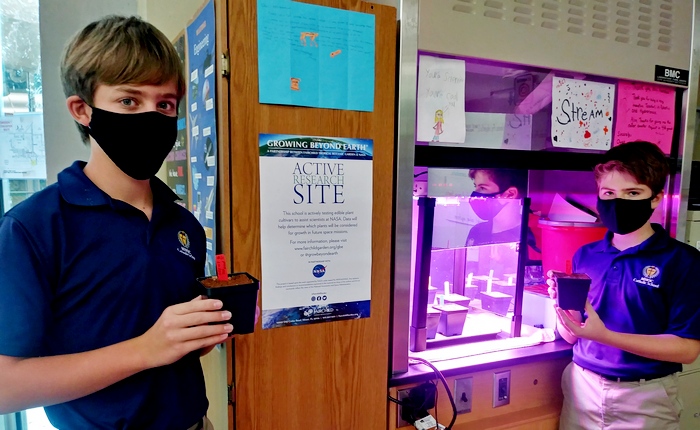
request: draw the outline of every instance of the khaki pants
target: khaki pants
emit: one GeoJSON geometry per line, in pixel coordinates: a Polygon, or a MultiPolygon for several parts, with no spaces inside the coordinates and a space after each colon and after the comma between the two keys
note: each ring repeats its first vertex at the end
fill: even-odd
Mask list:
{"type": "MultiPolygon", "coordinates": [[[[214,430],[214,428],[210,420],[205,416],[204,418],[203,416],[203,423],[202,430],[214,430]]],[[[198,427],[198,423],[187,429],[190,430],[196,430],[198,427]]]]}
{"type": "Polygon", "coordinates": [[[574,363],[570,363],[565,369],[562,378],[562,387],[564,398],[559,427],[560,430],[678,430],[682,405],[678,395],[678,375],[674,374],[661,378],[648,381],[622,382],[610,381],[590,371],[584,369],[574,363]]]}

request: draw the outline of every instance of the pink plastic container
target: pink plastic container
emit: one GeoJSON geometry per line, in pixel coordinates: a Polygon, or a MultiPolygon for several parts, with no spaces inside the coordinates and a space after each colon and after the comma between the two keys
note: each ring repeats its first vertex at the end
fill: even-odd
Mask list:
{"type": "Polygon", "coordinates": [[[542,263],[544,276],[550,270],[554,270],[571,274],[572,270],[572,260],[575,253],[581,246],[602,239],[608,230],[600,223],[571,222],[540,220],[539,223],[542,233],[542,263]]]}

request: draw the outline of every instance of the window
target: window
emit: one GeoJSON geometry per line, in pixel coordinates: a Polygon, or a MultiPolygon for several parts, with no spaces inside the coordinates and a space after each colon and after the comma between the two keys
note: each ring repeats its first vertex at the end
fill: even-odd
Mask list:
{"type": "MultiPolygon", "coordinates": [[[[0,87],[2,91],[2,102],[0,106],[0,216],[30,195],[46,187],[46,165],[44,147],[42,91],[38,0],[0,0],[0,60],[1,66],[0,77],[0,87]]],[[[53,430],[42,408],[34,408],[20,413],[0,416],[0,430],[53,430]]]]}
{"type": "Polygon", "coordinates": [[[39,27],[39,9],[38,0],[0,0],[0,60],[2,67],[0,75],[0,88],[2,88],[2,104],[0,104],[0,191],[0,214],[5,212],[35,192],[46,186],[46,166],[44,146],[42,89],[39,27]]]}

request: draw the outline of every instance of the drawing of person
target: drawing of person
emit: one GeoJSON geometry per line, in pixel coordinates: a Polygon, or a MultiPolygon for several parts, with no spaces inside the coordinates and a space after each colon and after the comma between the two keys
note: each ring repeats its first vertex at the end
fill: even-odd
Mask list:
{"type": "Polygon", "coordinates": [[[443,111],[441,110],[436,110],[435,115],[435,124],[433,128],[436,131],[432,140],[434,142],[439,142],[439,137],[443,132],[443,123],[444,125],[443,111]]]}

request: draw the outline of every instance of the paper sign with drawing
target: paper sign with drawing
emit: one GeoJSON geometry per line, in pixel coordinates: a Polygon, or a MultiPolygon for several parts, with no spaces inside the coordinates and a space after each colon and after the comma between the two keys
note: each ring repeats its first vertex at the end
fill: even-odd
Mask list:
{"type": "Polygon", "coordinates": [[[465,139],[465,117],[464,113],[465,101],[465,62],[461,60],[446,59],[422,55],[419,61],[418,91],[417,98],[417,140],[430,142],[434,144],[453,143],[463,144],[465,139]]]}
{"type": "Polygon", "coordinates": [[[615,85],[574,79],[555,77],[552,90],[552,145],[556,147],[605,150],[610,148],[612,140],[613,112],[615,89],[615,85]]]}

